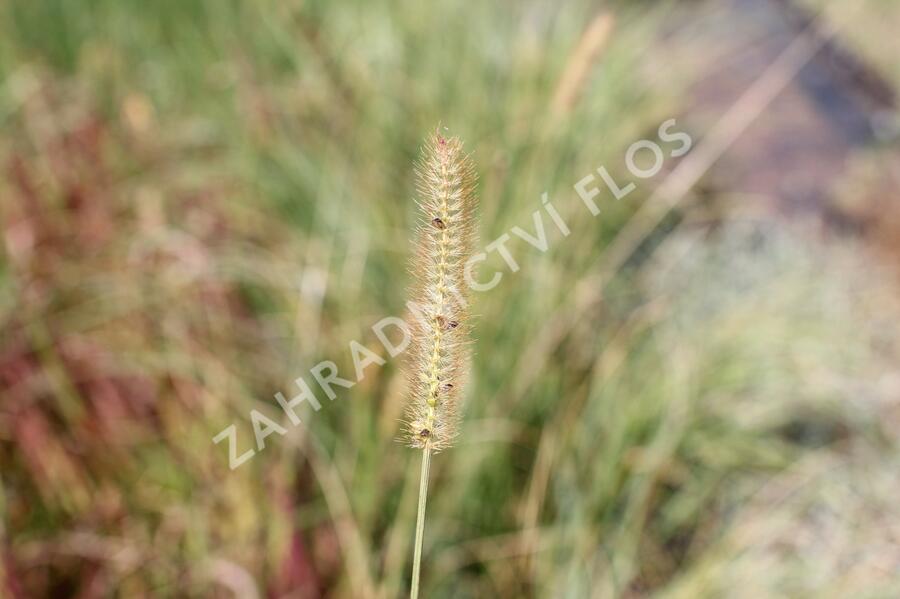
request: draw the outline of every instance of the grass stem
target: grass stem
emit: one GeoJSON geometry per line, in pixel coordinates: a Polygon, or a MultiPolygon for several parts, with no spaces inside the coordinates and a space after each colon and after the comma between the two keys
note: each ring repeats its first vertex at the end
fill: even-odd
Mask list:
{"type": "Polygon", "coordinates": [[[415,537],[413,564],[410,599],[417,599],[419,590],[420,571],[422,550],[424,533],[424,526],[431,453],[430,447],[427,443],[423,450],[417,517],[415,537]]]}

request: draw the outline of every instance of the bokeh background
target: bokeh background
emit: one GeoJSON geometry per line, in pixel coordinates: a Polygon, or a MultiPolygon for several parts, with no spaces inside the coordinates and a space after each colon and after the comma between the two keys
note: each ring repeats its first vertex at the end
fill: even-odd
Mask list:
{"type": "Polygon", "coordinates": [[[900,2],[876,1],[465,2],[266,0],[5,0],[0,12],[0,597],[400,597],[407,594],[420,456],[397,441],[405,396],[400,359],[367,370],[366,380],[322,407],[234,472],[214,435],[236,422],[240,452],[252,446],[251,408],[277,416],[274,393],[295,394],[294,380],[325,358],[351,374],[350,340],[378,348],[371,324],[403,311],[413,204],[412,165],[422,141],[439,123],[464,139],[480,171],[480,237],[488,242],[517,224],[528,230],[545,190],[573,229],[566,239],[550,228],[550,252],[510,242],[522,269],[475,299],[475,354],[459,444],[434,458],[423,571],[425,597],[519,598],[900,597],[900,324],[897,87],[900,82],[900,2]],[[572,186],[601,165],[625,181],[624,151],[671,117],[694,138],[694,149],[620,202],[601,196],[602,214],[590,219],[572,186]]]}

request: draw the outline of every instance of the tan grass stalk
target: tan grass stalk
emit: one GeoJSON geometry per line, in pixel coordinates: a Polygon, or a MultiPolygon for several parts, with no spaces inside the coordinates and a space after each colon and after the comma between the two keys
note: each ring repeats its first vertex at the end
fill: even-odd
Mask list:
{"type": "Polygon", "coordinates": [[[591,69],[600,57],[608,42],[613,29],[614,19],[612,14],[604,12],[595,17],[581,37],[575,49],[570,56],[555,91],[552,103],[552,112],[558,116],[566,114],[572,110],[587,82],[591,69]]]}
{"type": "Polygon", "coordinates": [[[412,269],[414,281],[411,292],[412,332],[409,373],[411,396],[407,411],[406,438],[410,445],[423,451],[411,591],[411,597],[415,599],[418,595],[425,510],[431,454],[450,446],[457,433],[459,414],[459,398],[468,361],[468,332],[467,286],[464,279],[464,265],[471,255],[475,237],[475,174],[473,162],[464,153],[459,138],[446,138],[437,131],[426,143],[423,155],[416,168],[419,218],[412,269]]]}

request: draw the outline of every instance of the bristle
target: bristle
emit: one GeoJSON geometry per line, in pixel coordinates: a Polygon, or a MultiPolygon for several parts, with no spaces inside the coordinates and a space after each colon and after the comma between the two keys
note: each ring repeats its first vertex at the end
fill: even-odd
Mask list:
{"type": "Polygon", "coordinates": [[[411,446],[439,451],[448,447],[456,436],[459,414],[459,401],[468,363],[468,289],[464,279],[464,265],[471,255],[475,238],[475,174],[473,162],[464,153],[459,138],[445,138],[438,131],[428,140],[416,169],[419,220],[412,266],[411,321],[412,336],[409,369],[411,397],[407,413],[407,438],[411,446]]]}

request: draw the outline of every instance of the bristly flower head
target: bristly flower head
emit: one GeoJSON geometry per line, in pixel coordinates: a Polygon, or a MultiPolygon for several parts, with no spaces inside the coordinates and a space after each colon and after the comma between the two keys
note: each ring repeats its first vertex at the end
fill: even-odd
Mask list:
{"type": "Polygon", "coordinates": [[[412,394],[407,412],[407,429],[409,445],[436,451],[449,447],[456,435],[459,416],[459,399],[468,363],[468,288],[464,276],[465,263],[472,254],[475,238],[475,191],[476,175],[472,161],[464,152],[459,138],[446,138],[438,131],[426,142],[422,156],[416,168],[419,221],[411,272],[413,277],[410,307],[412,313],[409,375],[412,394]]]}

